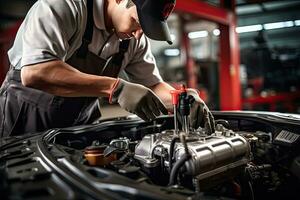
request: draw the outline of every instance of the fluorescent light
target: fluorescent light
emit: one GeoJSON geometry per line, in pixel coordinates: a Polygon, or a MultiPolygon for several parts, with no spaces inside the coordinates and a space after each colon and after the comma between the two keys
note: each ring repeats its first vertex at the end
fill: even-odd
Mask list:
{"type": "Polygon", "coordinates": [[[170,34],[172,42],[173,40],[174,42],[176,38],[175,34],[170,34]]]}
{"type": "Polygon", "coordinates": [[[250,32],[259,31],[263,29],[264,28],[266,30],[276,29],[289,27],[293,27],[295,23],[295,26],[300,26],[300,20],[296,20],[294,21],[289,21],[279,22],[271,23],[267,23],[263,25],[259,24],[255,25],[244,26],[238,27],[236,29],[237,33],[241,33],[250,32]]]}
{"type": "Polygon", "coordinates": [[[195,31],[197,32],[192,32],[188,33],[188,37],[191,39],[201,38],[206,37],[208,36],[208,32],[206,31],[195,31]]]}
{"type": "Polygon", "coordinates": [[[180,53],[179,49],[165,49],[164,52],[165,55],[168,56],[178,56],[180,53]]]}
{"type": "Polygon", "coordinates": [[[256,24],[258,25],[253,25],[245,26],[237,27],[236,29],[237,33],[240,33],[251,32],[263,30],[261,29],[263,28],[261,24],[256,24]]]}
{"type": "Polygon", "coordinates": [[[214,28],[213,33],[215,36],[219,36],[220,34],[220,30],[219,29],[215,29],[214,28]]]}
{"type": "Polygon", "coordinates": [[[277,29],[281,28],[290,27],[294,26],[294,22],[292,21],[284,21],[286,22],[282,22],[270,23],[264,24],[264,29],[268,30],[273,29],[277,29]]]}
{"type": "Polygon", "coordinates": [[[295,26],[300,26],[300,20],[295,20],[294,22],[295,26]]]}

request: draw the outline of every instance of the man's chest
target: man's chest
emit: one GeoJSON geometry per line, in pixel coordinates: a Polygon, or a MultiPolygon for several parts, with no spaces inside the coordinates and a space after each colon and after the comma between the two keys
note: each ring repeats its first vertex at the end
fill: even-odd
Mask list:
{"type": "Polygon", "coordinates": [[[114,33],[110,34],[102,30],[99,30],[95,28],[94,27],[92,40],[89,46],[89,51],[90,51],[96,55],[97,55],[102,58],[106,59],[108,58],[119,51],[119,47],[120,41],[114,33]]]}

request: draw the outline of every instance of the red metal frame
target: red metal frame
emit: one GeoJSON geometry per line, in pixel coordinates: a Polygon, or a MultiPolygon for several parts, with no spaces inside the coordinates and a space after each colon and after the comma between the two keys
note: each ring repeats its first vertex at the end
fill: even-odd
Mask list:
{"type": "Polygon", "coordinates": [[[271,111],[276,111],[276,104],[281,103],[283,104],[284,108],[287,112],[294,113],[296,112],[296,108],[294,103],[292,102],[299,100],[300,98],[300,91],[297,91],[293,92],[287,92],[277,93],[277,94],[264,97],[260,96],[257,96],[245,99],[242,100],[244,105],[249,109],[253,109],[255,106],[256,105],[268,104],[270,106],[269,109],[271,111]]]}
{"type": "Polygon", "coordinates": [[[205,19],[209,21],[211,21],[222,24],[230,24],[230,20],[229,13],[227,10],[210,5],[207,3],[199,1],[193,0],[177,0],[176,3],[175,10],[183,12],[192,14],[198,16],[203,19],[205,19]]]}
{"type": "MultiPolygon", "coordinates": [[[[219,77],[220,105],[221,110],[241,110],[241,90],[239,72],[240,57],[238,36],[235,30],[236,26],[236,16],[234,8],[235,6],[235,0],[231,0],[231,8],[225,8],[225,0],[220,0],[221,8],[210,5],[204,2],[192,0],[177,0],[175,10],[178,12],[183,12],[192,14],[199,17],[199,18],[214,22],[219,24],[220,33],[219,60],[219,77]]],[[[187,72],[191,72],[191,63],[187,62],[186,66],[187,72]]],[[[185,60],[188,61],[189,59],[185,60]]]]}

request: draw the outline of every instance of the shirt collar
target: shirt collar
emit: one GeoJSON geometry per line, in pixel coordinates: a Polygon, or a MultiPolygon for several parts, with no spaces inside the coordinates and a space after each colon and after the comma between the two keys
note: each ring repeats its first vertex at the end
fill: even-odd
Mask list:
{"type": "Polygon", "coordinates": [[[104,0],[95,0],[94,2],[93,11],[94,22],[96,27],[101,30],[106,30],[104,16],[104,0]]]}

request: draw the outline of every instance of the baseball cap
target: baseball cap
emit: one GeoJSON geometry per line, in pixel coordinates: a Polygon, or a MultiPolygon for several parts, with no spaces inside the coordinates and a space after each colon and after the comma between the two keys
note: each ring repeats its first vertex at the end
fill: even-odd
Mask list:
{"type": "Polygon", "coordinates": [[[142,29],[146,36],[154,40],[166,41],[170,44],[172,44],[171,36],[170,33],[169,28],[166,21],[170,14],[173,10],[175,6],[175,1],[177,0],[132,0],[136,6],[140,24],[141,24],[142,29]]]}

